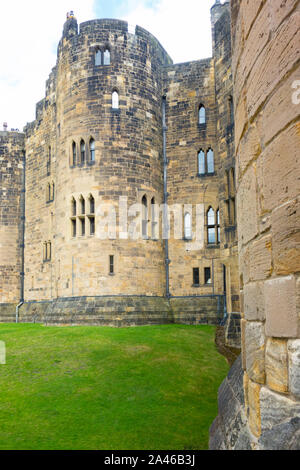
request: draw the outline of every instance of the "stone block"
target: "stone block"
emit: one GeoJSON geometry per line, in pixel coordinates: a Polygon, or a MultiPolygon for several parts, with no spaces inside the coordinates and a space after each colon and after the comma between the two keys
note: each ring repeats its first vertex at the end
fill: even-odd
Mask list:
{"type": "Polygon", "coordinates": [[[266,431],[271,430],[276,426],[278,426],[283,423],[294,418],[300,418],[300,402],[297,402],[289,398],[274,392],[265,387],[262,387],[260,393],[260,405],[261,423],[261,427],[262,433],[266,431]]]}
{"type": "Polygon", "coordinates": [[[250,162],[257,159],[261,152],[260,137],[255,123],[250,125],[239,144],[237,155],[237,160],[239,169],[238,174],[240,179],[250,162]]]}
{"type": "Polygon", "coordinates": [[[266,357],[265,361],[266,375],[266,382],[269,387],[273,390],[282,393],[288,393],[288,364],[287,345],[287,341],[278,339],[271,338],[267,340],[266,349],[266,357]]]}
{"type": "Polygon", "coordinates": [[[255,437],[259,437],[261,433],[261,423],[260,400],[260,392],[261,386],[258,384],[249,380],[248,389],[248,402],[249,410],[248,408],[249,413],[248,417],[249,425],[251,431],[255,437]]]}
{"type": "Polygon", "coordinates": [[[244,311],[245,319],[249,321],[265,321],[264,292],[264,284],[261,282],[257,282],[255,283],[251,283],[244,286],[244,311]]]}
{"type": "Polygon", "coordinates": [[[270,276],[272,268],[272,245],[271,236],[267,235],[254,242],[250,245],[250,281],[256,281],[263,280],[270,276]]]}
{"type": "Polygon", "coordinates": [[[270,22],[270,30],[275,31],[282,22],[294,9],[298,1],[299,0],[267,0],[269,7],[269,13],[268,18],[270,22]]]}
{"type": "Polygon", "coordinates": [[[258,208],[256,182],[256,173],[255,164],[253,164],[247,171],[244,176],[242,181],[239,186],[237,196],[237,204],[238,224],[239,228],[238,235],[240,239],[238,243],[246,244],[258,234],[258,208]]]}
{"type": "Polygon", "coordinates": [[[300,339],[292,340],[288,341],[288,349],[289,371],[289,388],[291,393],[300,400],[300,339]]]}
{"type": "MultiPolygon", "coordinates": [[[[286,171],[288,173],[290,169],[289,165],[285,164],[287,162],[287,158],[290,163],[290,157],[289,152],[293,150],[293,142],[290,146],[286,136],[285,138],[286,130],[282,134],[282,130],[286,129],[289,123],[291,123],[298,117],[298,106],[292,103],[292,96],[295,90],[291,87],[295,81],[299,79],[299,71],[295,70],[287,79],[283,81],[272,97],[272,99],[267,101],[267,102],[258,116],[256,123],[259,133],[262,145],[266,148],[268,143],[272,143],[272,148],[276,149],[283,141],[282,148],[284,144],[287,147],[283,148],[284,159],[281,158],[277,164],[277,168],[281,163],[281,173],[286,171]],[[276,119],[273,118],[276,114],[276,119]]],[[[297,137],[297,135],[292,135],[294,141],[297,137]]],[[[292,125],[297,131],[297,125],[293,126],[292,125]]],[[[279,180],[280,175],[276,176],[279,180]]]]}
{"type": "Polygon", "coordinates": [[[290,15],[287,19],[276,31],[272,36],[269,42],[263,50],[255,62],[252,68],[248,79],[247,102],[247,112],[250,119],[254,117],[258,110],[268,98],[282,78],[291,70],[299,59],[300,55],[300,51],[298,45],[300,41],[300,31],[298,26],[300,19],[300,12],[297,11],[290,15]]]}
{"type": "Polygon", "coordinates": [[[265,1],[261,0],[249,0],[245,2],[240,2],[241,13],[243,21],[244,29],[244,33],[246,37],[248,36],[250,29],[255,21],[265,1]]]}
{"type": "Polygon", "coordinates": [[[274,425],[271,429],[265,430],[262,434],[259,440],[260,450],[300,450],[300,417],[296,417],[289,420],[278,425],[274,425]]]}
{"type": "Polygon", "coordinates": [[[285,275],[296,272],[300,270],[300,198],[297,198],[273,211],[272,216],[272,242],[274,266],[274,271],[279,275],[285,275]]]}
{"type": "Polygon", "coordinates": [[[264,324],[260,322],[247,322],[245,332],[245,344],[246,366],[247,373],[252,381],[262,384],[266,383],[265,382],[265,343],[264,324]]]}
{"type": "Polygon", "coordinates": [[[264,287],[265,306],[266,318],[266,335],[270,337],[283,338],[297,338],[299,330],[299,322],[296,307],[296,282],[294,276],[287,276],[287,277],[272,279],[265,282],[264,287]]]}

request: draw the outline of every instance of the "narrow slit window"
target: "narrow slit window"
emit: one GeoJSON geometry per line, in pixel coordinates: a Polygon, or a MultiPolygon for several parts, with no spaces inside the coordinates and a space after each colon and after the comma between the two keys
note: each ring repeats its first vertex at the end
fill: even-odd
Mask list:
{"type": "Polygon", "coordinates": [[[94,235],[95,233],[95,218],[93,217],[89,217],[90,231],[90,235],[94,235]]]}
{"type": "Polygon", "coordinates": [[[76,164],[76,144],[73,140],[72,147],[72,166],[75,166],[76,164]]]}
{"type": "Polygon", "coordinates": [[[47,249],[46,260],[49,261],[51,260],[51,254],[52,256],[51,249],[51,242],[47,242],[47,249]]]}
{"type": "Polygon", "coordinates": [[[47,244],[45,241],[43,244],[43,261],[46,261],[47,259],[47,244]]]}
{"type": "Polygon", "coordinates": [[[157,239],[157,218],[155,202],[155,198],[153,197],[151,200],[151,218],[152,222],[151,227],[151,236],[153,240],[157,239]]]}
{"type": "Polygon", "coordinates": [[[210,174],[214,173],[214,153],[212,149],[210,148],[207,152],[207,173],[210,174]]]}
{"type": "Polygon", "coordinates": [[[92,137],[90,140],[90,161],[93,162],[95,161],[95,141],[92,137]]]}
{"type": "Polygon", "coordinates": [[[200,284],[199,268],[193,268],[193,285],[195,286],[199,286],[200,284]]]}
{"type": "Polygon", "coordinates": [[[84,164],[85,160],[85,143],[82,139],[80,145],[81,160],[81,164],[84,164]]]}
{"type": "Polygon", "coordinates": [[[73,197],[72,200],[71,204],[72,208],[72,216],[76,216],[77,209],[76,206],[76,201],[73,197]]]}
{"type": "Polygon", "coordinates": [[[186,213],[184,217],[184,238],[188,240],[191,239],[192,239],[192,230],[191,219],[191,215],[190,213],[186,213]]]}
{"type": "Polygon", "coordinates": [[[51,188],[50,183],[47,184],[46,193],[46,202],[50,202],[51,198],[51,188]]]}
{"type": "Polygon", "coordinates": [[[212,283],[211,272],[211,268],[209,267],[205,267],[204,270],[204,274],[205,284],[210,284],[212,283]]]}
{"type": "Polygon", "coordinates": [[[149,238],[148,237],[148,212],[147,201],[147,197],[144,195],[142,199],[142,237],[145,239],[149,238]]]}
{"type": "Polygon", "coordinates": [[[71,229],[72,237],[75,238],[76,236],[76,219],[71,219],[71,229]]]}
{"type": "Polygon", "coordinates": [[[114,255],[110,255],[109,258],[109,274],[114,274],[114,255]]]}
{"type": "Polygon", "coordinates": [[[81,231],[81,236],[84,236],[85,234],[85,218],[80,218],[79,221],[80,219],[81,231]]]}
{"type": "Polygon", "coordinates": [[[216,242],[215,223],[215,213],[213,209],[211,208],[210,208],[207,213],[207,232],[208,244],[215,244],[216,242]]]}
{"type": "Polygon", "coordinates": [[[51,201],[54,201],[55,191],[55,186],[54,182],[52,182],[51,187],[51,201]]]}
{"type": "Polygon", "coordinates": [[[204,106],[202,105],[200,105],[199,110],[199,117],[198,115],[199,120],[199,124],[206,124],[206,111],[204,106]]]}
{"type": "Polygon", "coordinates": [[[85,201],[82,195],[80,198],[80,211],[81,215],[84,215],[85,213],[85,201]]]}
{"type": "Polygon", "coordinates": [[[90,194],[89,201],[89,212],[90,214],[94,214],[95,212],[95,201],[93,196],[91,195],[90,194]]]}
{"type": "Polygon", "coordinates": [[[103,56],[103,61],[104,65],[110,65],[110,53],[109,49],[105,49],[103,56]]]}
{"type": "Polygon", "coordinates": [[[100,49],[97,49],[95,53],[95,65],[97,66],[102,65],[102,53],[100,49]]]}
{"type": "Polygon", "coordinates": [[[113,91],[112,96],[112,109],[119,109],[119,96],[117,91],[113,91]]]}
{"type": "Polygon", "coordinates": [[[204,175],[206,171],[205,168],[205,154],[203,150],[200,150],[198,154],[198,174],[200,175],[204,175]]]}

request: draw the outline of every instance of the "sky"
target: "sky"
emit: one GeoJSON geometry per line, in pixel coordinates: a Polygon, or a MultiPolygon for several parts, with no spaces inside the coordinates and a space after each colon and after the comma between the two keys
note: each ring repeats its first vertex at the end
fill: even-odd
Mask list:
{"type": "Polygon", "coordinates": [[[79,23],[96,18],[116,18],[128,21],[130,25],[139,25],[154,34],[172,58],[175,63],[201,59],[211,56],[210,8],[216,0],[69,0],[53,0],[49,2],[38,0],[1,0],[0,11],[0,131],[4,122],[8,122],[8,129],[22,129],[26,123],[35,120],[35,104],[45,96],[45,83],[56,62],[57,45],[61,37],[63,25],[68,11],[73,10],[79,23]]]}

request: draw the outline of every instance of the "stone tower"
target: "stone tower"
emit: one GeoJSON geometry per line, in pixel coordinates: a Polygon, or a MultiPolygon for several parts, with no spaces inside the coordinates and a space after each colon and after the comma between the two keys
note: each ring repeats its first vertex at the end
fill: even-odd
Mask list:
{"type": "Polygon", "coordinates": [[[24,193],[22,192],[24,180],[24,134],[14,131],[9,131],[5,130],[0,132],[0,298],[1,305],[2,321],[13,319],[15,307],[19,302],[23,300],[23,292],[21,288],[23,273],[22,255],[23,237],[23,211],[24,193]]]}

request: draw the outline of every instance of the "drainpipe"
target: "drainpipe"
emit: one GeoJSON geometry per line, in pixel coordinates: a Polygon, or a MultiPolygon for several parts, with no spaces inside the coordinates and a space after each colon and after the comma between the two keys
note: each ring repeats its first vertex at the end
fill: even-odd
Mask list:
{"type": "Polygon", "coordinates": [[[26,155],[24,150],[23,152],[23,162],[22,183],[21,196],[20,200],[21,222],[20,247],[21,255],[21,261],[20,284],[20,301],[16,308],[16,324],[19,320],[19,309],[24,303],[24,258],[25,236],[25,182],[26,160],[26,155]]]}
{"type": "Polygon", "coordinates": [[[167,168],[168,162],[166,152],[166,134],[167,130],[166,123],[166,96],[163,96],[162,103],[162,117],[163,139],[163,158],[164,180],[164,185],[163,208],[164,206],[163,213],[163,225],[166,237],[164,241],[165,255],[165,265],[166,287],[166,297],[169,298],[171,297],[169,287],[169,266],[170,262],[169,258],[168,233],[169,233],[168,220],[168,211],[167,204],[168,200],[167,183],[167,168]]]}

